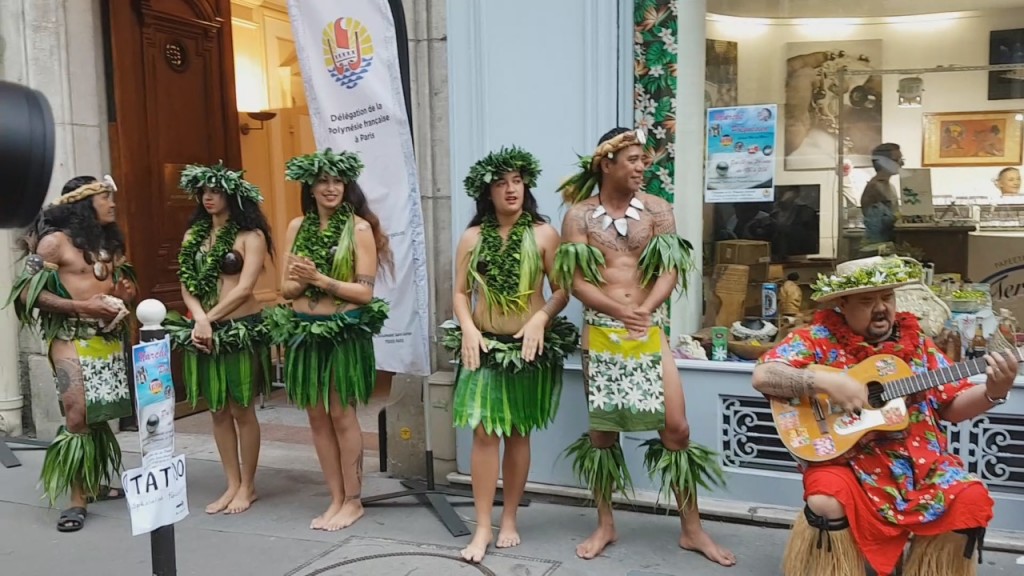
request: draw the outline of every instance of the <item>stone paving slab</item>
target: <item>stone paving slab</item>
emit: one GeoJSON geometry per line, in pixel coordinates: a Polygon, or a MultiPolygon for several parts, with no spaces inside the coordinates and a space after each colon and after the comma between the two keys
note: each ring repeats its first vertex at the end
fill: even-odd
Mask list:
{"type": "Polygon", "coordinates": [[[459,548],[419,542],[414,542],[385,538],[371,538],[352,536],[344,540],[335,547],[296,568],[284,576],[354,576],[366,574],[440,574],[460,576],[495,575],[522,576],[550,576],[562,563],[557,561],[495,552],[488,554],[483,564],[476,566],[464,562],[459,555],[459,548]]]}
{"type": "MultiPolygon", "coordinates": [[[[246,575],[261,576],[308,576],[295,569],[323,567],[348,559],[384,552],[425,551],[454,556],[470,537],[451,538],[431,510],[409,499],[367,508],[366,517],[346,531],[331,533],[309,529],[309,521],[328,501],[320,471],[290,470],[275,466],[261,467],[258,478],[261,500],[247,513],[235,516],[202,514],[202,508],[224,488],[219,463],[190,458],[188,469],[190,516],[176,526],[178,576],[246,575]]],[[[619,509],[614,513],[620,541],[591,562],[575,558],[574,547],[592,531],[596,516],[592,507],[556,505],[537,497],[519,515],[523,544],[513,550],[490,550],[484,566],[502,576],[779,576],[778,566],[788,534],[785,530],[707,521],[704,526],[715,539],[734,550],[741,561],[735,568],[722,568],[677,547],[679,520],[674,517],[619,509]]],[[[71,573],[77,576],[108,576],[112,574],[150,574],[149,537],[131,537],[125,502],[105,502],[90,506],[86,529],[76,534],[58,534],[54,528],[57,512],[46,508],[36,488],[42,453],[22,452],[23,467],[0,470],[0,575],[52,576],[71,573]]],[[[439,558],[433,564],[419,562],[376,567],[356,562],[347,574],[397,576],[477,576],[465,566],[439,558]]],[[[1024,567],[1015,563],[1019,555],[986,552],[979,576],[1023,575],[1024,567]]],[[[398,481],[369,474],[363,490],[366,496],[400,489],[398,481]]],[[[458,506],[456,510],[474,530],[472,506],[458,506]]],[[[138,455],[126,454],[126,465],[138,465],[138,455]]],[[[495,508],[493,519],[496,523],[501,509],[495,508]]]]}

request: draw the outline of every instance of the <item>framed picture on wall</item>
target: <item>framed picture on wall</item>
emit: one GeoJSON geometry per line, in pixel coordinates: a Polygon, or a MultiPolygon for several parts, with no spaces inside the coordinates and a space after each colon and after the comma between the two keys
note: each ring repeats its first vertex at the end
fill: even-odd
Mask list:
{"type": "MultiPolygon", "coordinates": [[[[1020,29],[990,31],[990,42],[989,65],[998,65],[1024,64],[1024,28],[1020,29]]],[[[1020,99],[1024,97],[1024,68],[1011,70],[990,71],[988,83],[988,100],[1020,99]]]]}
{"type": "Polygon", "coordinates": [[[786,43],[786,62],[784,121],[783,153],[785,170],[835,170],[841,132],[845,158],[851,161],[855,167],[871,167],[871,150],[882,142],[882,120],[883,116],[882,77],[871,72],[882,68],[882,39],[786,43]],[[840,71],[846,71],[842,80],[840,71]]]}
{"type": "Polygon", "coordinates": [[[1020,165],[1022,161],[1022,113],[1015,111],[988,111],[982,112],[928,113],[923,115],[922,167],[953,166],[995,166],[1020,165]]]}

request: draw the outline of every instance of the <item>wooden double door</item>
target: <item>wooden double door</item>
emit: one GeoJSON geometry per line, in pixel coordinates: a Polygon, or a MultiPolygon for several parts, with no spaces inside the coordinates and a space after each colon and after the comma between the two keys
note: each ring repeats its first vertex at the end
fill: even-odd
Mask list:
{"type": "MultiPolygon", "coordinates": [[[[219,160],[236,169],[241,167],[238,117],[236,110],[231,29],[230,0],[102,0],[106,28],[110,143],[114,179],[120,187],[117,198],[120,222],[126,232],[129,253],[138,273],[141,298],[158,298],[171,310],[185,311],[177,278],[177,256],[188,220],[198,205],[177,188],[181,169],[188,163],[215,163],[219,160]]],[[[180,357],[173,361],[178,417],[194,411],[184,403],[180,357]]]]}

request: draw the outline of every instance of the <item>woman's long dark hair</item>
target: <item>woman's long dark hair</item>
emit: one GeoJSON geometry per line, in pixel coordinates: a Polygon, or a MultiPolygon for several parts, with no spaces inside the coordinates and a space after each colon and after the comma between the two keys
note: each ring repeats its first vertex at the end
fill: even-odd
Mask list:
{"type": "MultiPolygon", "coordinates": [[[[389,270],[393,270],[393,256],[389,244],[389,239],[382,229],[379,219],[369,207],[364,193],[356,180],[344,183],[343,201],[352,206],[353,213],[366,221],[370,224],[376,247],[379,264],[384,266],[389,270]]],[[[302,183],[301,207],[304,214],[316,211],[317,207],[311,184],[302,183]]]]}
{"type": "MultiPolygon", "coordinates": [[[[476,200],[476,211],[467,228],[469,228],[480,225],[487,216],[496,216],[496,208],[494,204],[489,190],[483,190],[476,200]]],[[[538,212],[538,204],[529,187],[524,187],[524,195],[522,208],[523,212],[530,215],[534,223],[548,223],[549,219],[538,212]]]]}
{"type": "MultiPolygon", "coordinates": [[[[19,244],[25,253],[32,252],[40,239],[49,234],[56,232],[64,232],[69,238],[74,246],[81,251],[87,264],[93,264],[93,257],[101,250],[105,250],[115,257],[126,255],[125,239],[116,222],[102,225],[98,221],[91,196],[77,202],[49,207],[43,210],[29,227],[19,244]]],[[[68,181],[63,187],[61,195],[66,195],[81,187],[99,181],[94,176],[78,176],[68,181]]]]}
{"type": "MultiPolygon", "coordinates": [[[[249,198],[241,198],[241,205],[238,198],[225,194],[225,199],[229,212],[229,220],[235,224],[243,231],[260,231],[264,235],[268,254],[272,261],[274,258],[274,249],[269,225],[266,218],[258,204],[249,198]]],[[[199,203],[188,224],[189,229],[198,222],[211,219],[212,217],[201,204],[202,194],[196,196],[199,203]]]]}

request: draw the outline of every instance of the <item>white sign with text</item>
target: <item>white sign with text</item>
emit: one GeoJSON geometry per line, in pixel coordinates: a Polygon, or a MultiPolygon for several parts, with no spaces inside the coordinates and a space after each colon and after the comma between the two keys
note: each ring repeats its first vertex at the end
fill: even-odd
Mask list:
{"type": "Polygon", "coordinates": [[[138,468],[125,471],[121,477],[131,518],[133,536],[149,533],[158,528],[176,523],[188,516],[185,455],[178,455],[161,465],[145,468],[138,468]]]}

